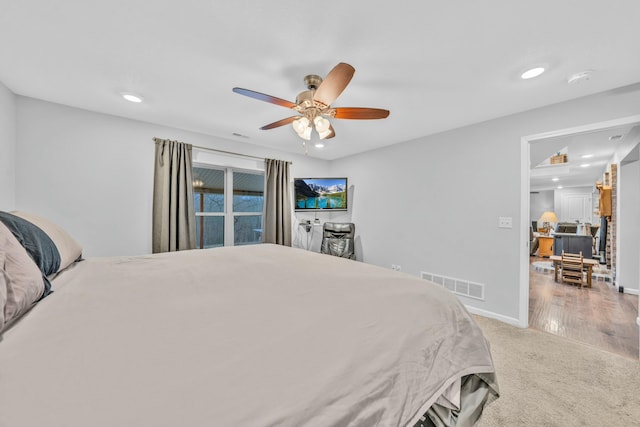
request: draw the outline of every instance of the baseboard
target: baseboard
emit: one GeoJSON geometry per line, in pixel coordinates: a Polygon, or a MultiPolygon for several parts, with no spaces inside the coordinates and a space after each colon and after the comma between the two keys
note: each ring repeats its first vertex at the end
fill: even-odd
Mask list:
{"type": "MultiPolygon", "coordinates": [[[[622,292],[623,293],[633,295],[640,295],[640,291],[637,289],[633,289],[625,287],[624,288],[622,292]]],[[[614,283],[614,285],[615,287],[618,292],[620,291],[620,286],[616,280],[614,283]]]]}
{"type": "Polygon", "coordinates": [[[465,305],[466,308],[470,313],[489,318],[504,322],[513,326],[521,328],[527,328],[529,325],[524,325],[517,319],[481,309],[471,306],[465,305]]]}

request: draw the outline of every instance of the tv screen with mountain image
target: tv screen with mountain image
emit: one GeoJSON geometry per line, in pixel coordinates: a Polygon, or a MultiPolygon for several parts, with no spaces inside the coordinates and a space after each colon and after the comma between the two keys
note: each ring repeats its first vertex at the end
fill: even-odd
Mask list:
{"type": "Polygon", "coordinates": [[[294,178],[295,196],[295,211],[316,210],[347,210],[347,178],[294,178]]]}

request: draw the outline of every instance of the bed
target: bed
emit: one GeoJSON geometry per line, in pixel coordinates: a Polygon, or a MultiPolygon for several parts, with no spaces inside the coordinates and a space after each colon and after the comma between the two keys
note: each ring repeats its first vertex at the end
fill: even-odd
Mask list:
{"type": "MultiPolygon", "coordinates": [[[[52,291],[45,299],[40,295],[12,319],[0,318],[0,330],[5,324],[0,343],[0,427],[227,426],[473,426],[485,406],[499,395],[489,345],[476,323],[456,297],[433,282],[363,263],[276,245],[264,244],[126,257],[80,258],[73,239],[60,230],[52,240],[64,261],[47,277],[52,291]]],[[[7,252],[15,249],[11,228],[0,221],[0,304],[11,305],[6,288],[16,287],[16,269],[7,252]]],[[[19,213],[5,214],[19,216],[47,233],[53,227],[43,219],[19,213]]]]}

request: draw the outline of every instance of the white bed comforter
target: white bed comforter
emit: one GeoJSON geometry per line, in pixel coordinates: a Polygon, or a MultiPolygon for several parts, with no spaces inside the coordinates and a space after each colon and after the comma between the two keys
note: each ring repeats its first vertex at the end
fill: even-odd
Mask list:
{"type": "Polygon", "coordinates": [[[273,245],[257,245],[135,257],[97,258],[80,262],[54,280],[54,291],[5,333],[0,344],[0,427],[47,427],[310,426],[411,426],[430,405],[462,375],[494,371],[487,342],[471,317],[455,297],[435,284],[393,271],[339,258],[273,245]]]}

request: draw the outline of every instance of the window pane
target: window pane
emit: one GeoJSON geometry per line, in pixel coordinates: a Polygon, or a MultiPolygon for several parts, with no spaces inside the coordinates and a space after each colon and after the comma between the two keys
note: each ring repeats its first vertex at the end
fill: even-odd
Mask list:
{"type": "Polygon", "coordinates": [[[224,194],[204,193],[197,193],[194,188],[194,202],[195,212],[224,212],[224,194]]]}
{"type": "Polygon", "coordinates": [[[196,193],[195,187],[194,190],[194,204],[195,212],[201,212],[201,193],[196,193]]]}
{"type": "Polygon", "coordinates": [[[193,179],[195,212],[224,212],[224,190],[225,174],[224,170],[213,169],[198,167],[193,167],[192,171],[193,179]]]}
{"type": "Polygon", "coordinates": [[[203,212],[224,212],[224,195],[222,194],[205,193],[204,195],[203,212]]]}
{"type": "Polygon", "coordinates": [[[261,174],[254,174],[239,172],[233,172],[233,212],[262,212],[264,199],[264,176],[261,174]]]}
{"type": "Polygon", "coordinates": [[[262,215],[253,215],[249,216],[234,216],[234,245],[258,244],[262,242],[262,215]]]}
{"type": "Polygon", "coordinates": [[[196,216],[196,232],[197,248],[206,248],[219,247],[224,245],[224,216],[196,216]]]}

